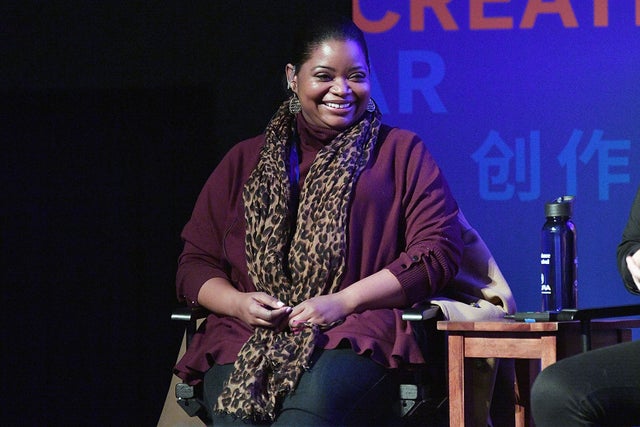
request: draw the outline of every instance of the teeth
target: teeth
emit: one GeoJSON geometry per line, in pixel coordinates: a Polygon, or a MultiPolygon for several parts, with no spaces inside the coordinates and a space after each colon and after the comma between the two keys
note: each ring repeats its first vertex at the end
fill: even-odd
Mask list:
{"type": "Polygon", "coordinates": [[[330,107],[332,108],[339,109],[345,109],[350,107],[351,105],[351,103],[342,104],[327,102],[325,104],[330,107]]]}

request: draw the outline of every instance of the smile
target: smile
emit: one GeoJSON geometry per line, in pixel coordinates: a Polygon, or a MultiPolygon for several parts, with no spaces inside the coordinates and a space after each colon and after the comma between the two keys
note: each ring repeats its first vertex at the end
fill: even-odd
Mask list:
{"type": "Polygon", "coordinates": [[[338,109],[346,109],[351,107],[352,105],[352,103],[347,103],[341,104],[339,103],[325,102],[325,105],[331,108],[338,109]]]}

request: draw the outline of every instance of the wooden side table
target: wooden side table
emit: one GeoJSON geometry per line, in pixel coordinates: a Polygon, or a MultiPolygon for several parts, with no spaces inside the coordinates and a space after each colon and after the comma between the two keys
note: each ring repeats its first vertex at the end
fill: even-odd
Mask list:
{"type": "MultiPolygon", "coordinates": [[[[448,358],[450,414],[450,426],[465,427],[465,417],[469,418],[469,396],[465,396],[465,358],[509,358],[516,359],[516,393],[518,397],[516,404],[514,422],[517,427],[534,425],[531,417],[529,401],[530,388],[538,372],[560,359],[581,352],[582,347],[580,323],[575,321],[526,323],[507,320],[473,322],[469,321],[438,321],[437,328],[448,333],[448,358]]],[[[631,328],[640,328],[640,319],[625,320],[592,320],[591,325],[591,348],[596,348],[628,341],[632,339],[631,328]]]]}

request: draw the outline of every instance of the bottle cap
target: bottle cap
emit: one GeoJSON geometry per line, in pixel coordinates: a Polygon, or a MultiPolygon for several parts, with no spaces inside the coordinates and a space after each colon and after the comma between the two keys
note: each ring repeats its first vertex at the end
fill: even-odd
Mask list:
{"type": "Polygon", "coordinates": [[[561,196],[545,204],[545,217],[572,217],[572,211],[574,196],[561,196]]]}

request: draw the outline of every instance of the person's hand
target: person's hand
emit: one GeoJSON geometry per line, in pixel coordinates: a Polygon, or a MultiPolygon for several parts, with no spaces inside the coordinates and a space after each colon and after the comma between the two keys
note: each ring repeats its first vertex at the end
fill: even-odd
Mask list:
{"type": "Polygon", "coordinates": [[[288,315],[293,309],[275,298],[263,292],[252,292],[250,293],[240,293],[236,311],[236,316],[252,327],[261,327],[277,329],[281,329],[287,325],[288,315]]]}
{"type": "Polygon", "coordinates": [[[349,314],[347,305],[339,293],[316,296],[297,305],[293,308],[289,316],[289,327],[294,331],[304,326],[304,324],[315,324],[321,326],[328,326],[335,322],[343,320],[349,314]]]}
{"type": "Polygon", "coordinates": [[[626,259],[627,266],[632,277],[634,282],[640,291],[640,249],[631,256],[627,256],[626,259]]]}

